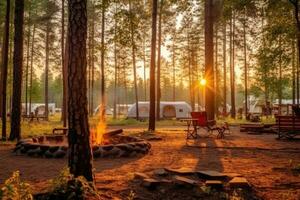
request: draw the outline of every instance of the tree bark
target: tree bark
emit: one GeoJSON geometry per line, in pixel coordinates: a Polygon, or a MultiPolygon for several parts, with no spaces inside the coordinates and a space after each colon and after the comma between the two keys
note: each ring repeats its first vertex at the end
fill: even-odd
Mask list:
{"type": "Polygon", "coordinates": [[[94,110],[94,83],[95,67],[95,62],[94,58],[95,54],[95,43],[94,45],[95,37],[95,5],[93,0],[93,12],[92,29],[92,33],[91,38],[92,36],[91,56],[91,74],[91,99],[90,97],[91,104],[90,102],[91,108],[91,116],[93,116],[94,110]]]}
{"type": "Polygon", "coordinates": [[[223,30],[223,113],[226,117],[227,113],[227,66],[226,64],[227,60],[226,53],[227,51],[226,46],[227,48],[226,41],[226,21],[224,21],[223,30]]]}
{"type": "Polygon", "coordinates": [[[172,86],[173,84],[172,98],[174,102],[176,99],[176,70],[175,55],[175,35],[174,33],[172,44],[172,52],[173,50],[172,57],[172,61],[173,71],[173,75],[172,80],[173,78],[173,83],[172,86]]]}
{"type": "Polygon", "coordinates": [[[212,14],[213,8],[213,1],[211,0],[206,0],[205,3],[205,78],[207,82],[207,84],[205,90],[205,106],[207,114],[207,118],[212,121],[215,117],[215,103],[214,84],[214,71],[213,67],[214,61],[213,54],[214,50],[213,39],[213,12],[212,14]]]}
{"type": "Polygon", "coordinates": [[[32,94],[33,78],[33,64],[34,50],[35,38],[36,26],[34,23],[33,27],[33,31],[31,44],[31,50],[30,67],[30,78],[29,82],[30,86],[29,91],[29,114],[31,114],[32,110],[31,111],[32,103],[32,94]]]}
{"type": "Polygon", "coordinates": [[[69,43],[68,50],[69,54],[68,65],[68,117],[69,131],[68,135],[69,149],[69,163],[70,171],[75,177],[84,176],[89,181],[93,181],[92,164],[92,154],[90,140],[89,124],[88,123],[87,96],[86,75],[87,71],[86,50],[87,28],[87,15],[86,0],[69,0],[69,14],[68,33],[69,43]]]}
{"type": "Polygon", "coordinates": [[[163,0],[160,0],[159,8],[159,12],[158,29],[158,40],[157,65],[157,93],[156,116],[156,120],[160,120],[160,108],[161,90],[160,80],[161,68],[161,49],[162,31],[162,16],[163,4],[163,0]]]}
{"type": "MultiPolygon", "coordinates": [[[[117,117],[117,93],[118,75],[118,65],[117,48],[117,19],[115,16],[114,23],[114,66],[115,64],[114,73],[114,91],[113,108],[113,119],[116,119],[117,117]]],[[[117,5],[116,3],[115,10],[115,14],[117,14],[117,5]]]]}
{"type": "Polygon", "coordinates": [[[1,104],[0,103],[1,107],[2,125],[2,140],[6,140],[7,135],[6,134],[6,108],[7,86],[7,82],[8,62],[8,58],[9,38],[9,32],[10,12],[10,0],[7,0],[6,3],[6,10],[5,21],[4,30],[3,43],[2,54],[2,58],[1,81],[1,100],[0,98],[1,104]]]}
{"type": "Polygon", "coordinates": [[[215,82],[215,108],[217,118],[219,115],[219,94],[220,90],[219,83],[217,80],[219,80],[220,76],[219,78],[219,74],[218,57],[218,29],[219,31],[218,23],[216,23],[215,26],[215,77],[216,75],[215,82]]]}
{"type": "Polygon", "coordinates": [[[45,75],[44,79],[45,83],[44,93],[45,111],[44,115],[45,115],[46,120],[48,120],[48,104],[49,106],[48,97],[48,88],[49,80],[48,82],[49,70],[49,42],[50,32],[49,21],[46,26],[46,32],[45,49],[45,75]]]}
{"type": "Polygon", "coordinates": [[[155,131],[155,99],[156,101],[155,94],[155,71],[156,65],[155,67],[156,49],[156,43],[157,23],[157,8],[158,0],[153,0],[152,3],[152,28],[151,46],[151,50],[150,69],[150,101],[149,120],[149,125],[148,130],[151,131],[155,131]]]}
{"type": "Polygon", "coordinates": [[[104,63],[105,49],[105,43],[104,39],[105,33],[105,14],[106,4],[106,0],[102,0],[102,7],[101,11],[102,15],[101,20],[102,21],[101,28],[101,101],[100,112],[100,116],[102,120],[105,120],[105,108],[106,104],[105,89],[105,74],[104,70],[105,66],[104,67],[105,61],[104,63]]]}
{"type": "Polygon", "coordinates": [[[295,70],[295,48],[294,41],[296,40],[292,39],[292,101],[294,106],[296,102],[296,85],[295,70]]]}
{"type": "Polygon", "coordinates": [[[232,11],[232,15],[230,21],[231,22],[230,25],[230,77],[231,95],[231,109],[230,114],[231,112],[231,118],[235,118],[236,117],[235,98],[235,60],[235,15],[234,11],[232,11]]]}
{"type": "Polygon", "coordinates": [[[66,69],[65,53],[66,49],[65,51],[65,0],[62,0],[61,20],[61,54],[62,63],[61,61],[62,67],[63,86],[63,90],[62,109],[62,117],[63,127],[66,127],[67,125],[67,93],[66,95],[67,87],[67,80],[66,82],[67,77],[65,73],[66,69]]]}
{"type": "Polygon", "coordinates": [[[299,71],[300,55],[300,27],[299,10],[299,0],[288,0],[293,4],[294,8],[294,17],[296,22],[297,34],[297,57],[298,55],[297,64],[297,73],[296,71],[297,77],[297,81],[296,79],[297,85],[297,89],[296,93],[297,97],[297,105],[299,105],[299,97],[300,99],[299,90],[299,71]]]}
{"type": "Polygon", "coordinates": [[[146,71],[146,46],[145,42],[146,44],[145,37],[146,37],[144,34],[143,43],[143,61],[144,77],[144,101],[147,101],[147,86],[146,71]]]}
{"type": "Polygon", "coordinates": [[[246,31],[246,7],[245,9],[243,25],[243,35],[244,51],[244,84],[245,90],[244,94],[245,102],[245,116],[249,115],[248,114],[248,74],[247,57],[247,48],[246,31]]]}
{"type": "Polygon", "coordinates": [[[278,87],[278,91],[279,107],[279,114],[281,114],[281,110],[282,98],[282,39],[280,34],[279,39],[279,47],[280,51],[279,60],[279,74],[278,87]]]}
{"type": "Polygon", "coordinates": [[[9,139],[12,140],[18,139],[17,140],[21,139],[21,98],[22,82],[23,60],[23,36],[24,14],[24,0],[15,0],[15,5],[14,34],[15,32],[14,38],[14,42],[13,65],[13,93],[12,97],[13,101],[12,103],[11,118],[11,126],[10,135],[9,139]]]}
{"type": "Polygon", "coordinates": [[[134,87],[135,93],[136,111],[136,120],[139,120],[139,113],[138,96],[137,81],[136,64],[136,47],[135,42],[133,21],[133,16],[132,9],[131,0],[129,0],[129,4],[130,20],[131,39],[132,53],[133,72],[134,78],[134,87]]]}
{"type": "Polygon", "coordinates": [[[30,44],[31,28],[31,7],[29,4],[29,10],[30,8],[28,16],[28,25],[27,42],[27,46],[26,44],[27,49],[26,53],[27,53],[26,63],[25,78],[25,110],[26,116],[28,113],[28,78],[29,64],[30,48],[30,44]]]}

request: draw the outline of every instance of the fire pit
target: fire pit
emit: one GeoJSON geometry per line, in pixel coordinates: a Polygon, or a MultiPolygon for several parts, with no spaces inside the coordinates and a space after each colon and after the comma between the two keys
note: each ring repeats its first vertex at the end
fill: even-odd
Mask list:
{"type": "MultiPolygon", "coordinates": [[[[118,130],[116,131],[112,131],[104,134],[101,144],[93,143],[92,149],[94,158],[113,157],[132,157],[147,154],[151,147],[150,143],[144,140],[131,136],[121,135],[122,131],[118,130]]],[[[63,135],[45,135],[43,136],[35,137],[19,141],[16,145],[14,152],[18,155],[22,154],[34,157],[57,158],[62,158],[66,156],[68,151],[68,145],[67,136],[63,135]]]]}

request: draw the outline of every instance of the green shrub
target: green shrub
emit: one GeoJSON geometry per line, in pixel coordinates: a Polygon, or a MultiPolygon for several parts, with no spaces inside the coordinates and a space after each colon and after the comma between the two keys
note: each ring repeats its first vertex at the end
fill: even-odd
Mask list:
{"type": "Polygon", "coordinates": [[[6,180],[3,187],[1,188],[0,193],[0,199],[5,200],[32,200],[33,198],[32,194],[31,193],[30,185],[27,183],[21,181],[19,171],[15,171],[11,177],[6,180]]]}
{"type": "Polygon", "coordinates": [[[50,179],[51,188],[50,186],[50,191],[46,196],[56,197],[60,197],[63,199],[85,199],[86,197],[93,196],[99,196],[96,190],[94,185],[86,180],[85,178],[81,176],[76,178],[71,174],[70,173],[68,168],[64,168],[57,177],[51,180],[50,179]]]}

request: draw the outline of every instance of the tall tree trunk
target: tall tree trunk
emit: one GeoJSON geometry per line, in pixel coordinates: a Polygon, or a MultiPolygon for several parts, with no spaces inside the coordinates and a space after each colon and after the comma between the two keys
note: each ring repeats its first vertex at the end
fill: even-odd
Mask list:
{"type": "Polygon", "coordinates": [[[173,78],[173,82],[172,86],[173,84],[172,98],[174,102],[176,99],[176,70],[175,55],[175,36],[173,37],[172,46],[172,52],[173,50],[172,57],[172,61],[173,71],[173,75],[172,80],[173,78]]]}
{"type": "Polygon", "coordinates": [[[156,120],[160,120],[160,108],[161,90],[160,80],[161,68],[161,49],[162,31],[162,18],[163,4],[163,0],[160,0],[159,8],[159,12],[158,29],[158,44],[157,61],[157,93],[156,116],[156,120]]]}
{"type": "Polygon", "coordinates": [[[207,114],[207,116],[209,120],[213,120],[215,117],[215,107],[214,86],[214,78],[213,59],[214,61],[213,54],[213,47],[214,49],[213,40],[213,1],[211,0],[206,0],[205,3],[205,77],[207,81],[207,85],[205,89],[206,96],[205,97],[205,106],[207,114]]]}
{"type": "Polygon", "coordinates": [[[133,70],[134,80],[134,82],[135,97],[136,107],[136,120],[139,120],[139,113],[138,96],[137,81],[136,64],[136,54],[135,56],[136,50],[135,39],[134,32],[133,17],[132,9],[131,0],[129,0],[129,4],[130,20],[131,39],[132,53],[133,70]]]}
{"type": "MultiPolygon", "coordinates": [[[[88,108],[89,116],[92,116],[92,112],[91,99],[91,81],[92,57],[91,48],[92,50],[92,22],[90,22],[90,24],[88,26],[88,50],[87,48],[88,54],[88,62],[87,60],[88,70],[87,86],[88,96],[88,108]]],[[[92,18],[92,11],[88,14],[90,14],[88,17],[92,18]]]]}
{"type": "Polygon", "coordinates": [[[106,105],[105,88],[105,75],[104,68],[105,60],[104,62],[105,50],[105,43],[104,39],[105,33],[105,14],[106,4],[106,0],[102,0],[102,7],[101,11],[102,15],[101,20],[102,21],[101,28],[101,101],[100,112],[100,116],[102,120],[105,120],[105,109],[106,105]]]}
{"type": "Polygon", "coordinates": [[[144,32],[143,45],[143,61],[144,77],[144,101],[147,101],[147,86],[146,71],[146,44],[144,43],[146,43],[145,39],[146,41],[145,37],[146,37],[144,32]]]}
{"type": "Polygon", "coordinates": [[[295,71],[295,48],[294,41],[296,40],[292,39],[292,44],[291,42],[292,46],[292,101],[294,106],[296,102],[296,86],[295,71]]]}
{"type": "MultiPolygon", "coordinates": [[[[118,68],[117,51],[117,19],[115,16],[114,21],[114,64],[115,66],[114,71],[114,90],[113,107],[113,119],[116,119],[117,117],[117,93],[118,75],[118,68]]],[[[115,3],[115,13],[113,14],[117,14],[117,3],[115,3]]]]}
{"type": "MultiPolygon", "coordinates": [[[[264,91],[265,101],[265,105],[267,105],[269,101],[269,85],[267,80],[269,72],[268,74],[268,72],[266,68],[265,67],[263,71],[264,81],[264,91]]],[[[263,7],[261,12],[262,14],[262,34],[261,32],[262,36],[262,44],[264,49],[266,45],[265,43],[265,39],[263,31],[264,27],[264,16],[265,18],[264,9],[263,7]]]]}
{"type": "Polygon", "coordinates": [[[157,8],[158,0],[152,0],[153,7],[152,8],[152,29],[151,46],[151,50],[150,69],[150,101],[149,120],[149,128],[148,126],[149,131],[155,131],[155,99],[156,101],[155,94],[155,69],[156,47],[156,43],[157,23],[157,8]]]}
{"type": "Polygon", "coordinates": [[[92,38],[91,55],[91,73],[91,99],[90,97],[91,104],[90,102],[91,108],[91,114],[93,117],[94,109],[94,83],[95,67],[95,62],[94,58],[95,52],[95,43],[94,45],[95,37],[95,5],[93,0],[93,12],[92,29],[92,38]]]}
{"type": "Polygon", "coordinates": [[[25,113],[27,116],[28,112],[28,78],[29,70],[30,48],[30,44],[31,28],[31,5],[29,5],[29,9],[28,20],[28,25],[27,42],[26,46],[27,48],[27,52],[26,50],[27,56],[26,61],[25,78],[25,113]]]}
{"type": "MultiPolygon", "coordinates": [[[[297,102],[296,100],[298,107],[299,105],[299,97],[300,99],[299,90],[300,90],[299,85],[300,84],[299,77],[300,73],[299,66],[299,59],[296,59],[296,94],[297,102]]],[[[298,58],[299,51],[298,47],[296,50],[296,54],[298,58]]]]}
{"type": "Polygon", "coordinates": [[[68,65],[68,117],[69,130],[68,132],[69,152],[69,163],[70,171],[75,177],[84,176],[89,181],[93,181],[92,164],[92,154],[90,140],[90,136],[88,120],[87,101],[86,74],[87,69],[86,56],[87,21],[86,0],[69,0],[69,18],[68,33],[69,43],[68,50],[69,54],[68,65]]]}
{"type": "Polygon", "coordinates": [[[30,84],[29,93],[29,114],[31,114],[32,110],[31,111],[32,105],[32,92],[33,86],[32,88],[33,84],[33,64],[34,50],[35,38],[36,26],[34,23],[33,28],[33,32],[31,42],[31,47],[30,64],[30,71],[29,86],[30,84]]]}
{"type": "Polygon", "coordinates": [[[297,74],[297,92],[296,90],[297,96],[297,105],[299,105],[299,97],[300,99],[299,92],[299,71],[300,55],[300,27],[299,10],[299,0],[288,0],[293,4],[294,8],[294,17],[296,22],[297,34],[297,57],[298,55],[297,64],[297,74]]]}
{"type": "Polygon", "coordinates": [[[279,106],[279,114],[281,114],[282,97],[282,39],[280,34],[279,39],[279,47],[280,51],[279,60],[279,74],[278,89],[279,106]]]}
{"type": "Polygon", "coordinates": [[[223,113],[226,117],[227,113],[227,66],[226,64],[227,60],[226,53],[227,51],[226,46],[227,48],[226,41],[226,21],[224,21],[223,28],[223,113]]]}
{"type": "Polygon", "coordinates": [[[7,108],[6,108],[7,88],[7,82],[8,62],[8,58],[9,38],[9,32],[10,12],[10,0],[7,0],[6,3],[6,8],[5,23],[4,27],[3,44],[2,53],[2,57],[1,80],[1,100],[0,98],[1,104],[0,103],[1,107],[2,125],[2,140],[6,140],[6,112],[7,108]]]}
{"type": "Polygon", "coordinates": [[[219,78],[219,74],[218,57],[218,27],[219,29],[218,24],[217,22],[215,25],[215,44],[216,42],[215,47],[215,77],[216,75],[215,84],[215,108],[217,118],[219,115],[219,93],[220,91],[219,86],[219,82],[216,81],[219,80],[220,76],[219,78]]]}
{"type": "Polygon", "coordinates": [[[11,126],[10,135],[9,139],[12,140],[18,139],[17,140],[21,139],[21,98],[22,82],[23,60],[23,35],[24,13],[24,0],[15,0],[15,17],[14,22],[15,26],[14,27],[14,38],[13,73],[13,94],[12,98],[13,100],[12,104],[11,117],[11,126]]]}
{"type": "Polygon", "coordinates": [[[49,70],[49,44],[50,30],[49,23],[47,23],[46,28],[46,32],[45,49],[45,58],[46,56],[45,63],[45,75],[44,79],[45,83],[44,93],[45,111],[44,115],[45,113],[46,120],[48,120],[48,116],[49,110],[48,108],[49,104],[48,99],[49,101],[48,94],[48,86],[49,80],[48,82],[49,70]]]}
{"type": "Polygon", "coordinates": [[[247,57],[247,48],[246,31],[246,7],[245,9],[243,25],[243,35],[244,51],[244,84],[245,90],[244,94],[245,104],[245,116],[249,115],[248,114],[248,74],[247,57]]]}
{"type": "Polygon", "coordinates": [[[61,36],[61,44],[62,68],[63,86],[63,94],[62,111],[62,115],[63,127],[66,127],[67,125],[67,63],[66,63],[67,61],[65,57],[67,51],[65,47],[65,0],[62,0],[62,8],[61,29],[62,29],[61,36]]]}
{"type": "Polygon", "coordinates": [[[232,11],[232,15],[230,21],[230,55],[231,59],[230,60],[230,77],[231,95],[231,118],[235,118],[236,117],[235,98],[235,60],[235,15],[234,11],[232,11]]]}
{"type": "Polygon", "coordinates": [[[190,39],[190,35],[191,34],[187,33],[187,44],[188,60],[188,74],[189,88],[190,100],[192,111],[195,111],[195,106],[194,95],[193,90],[194,90],[193,86],[194,82],[193,84],[193,80],[192,76],[193,78],[192,61],[190,60],[192,60],[190,39]]]}

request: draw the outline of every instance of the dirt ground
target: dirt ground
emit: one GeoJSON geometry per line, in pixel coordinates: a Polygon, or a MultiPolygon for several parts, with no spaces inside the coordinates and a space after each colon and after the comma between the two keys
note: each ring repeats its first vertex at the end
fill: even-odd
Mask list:
{"type": "MultiPolygon", "coordinates": [[[[137,158],[132,158],[98,159],[94,160],[94,166],[96,170],[96,185],[100,192],[110,200],[113,196],[117,199],[126,199],[131,190],[129,183],[133,178],[134,172],[151,173],[154,169],[165,167],[174,168],[187,167],[199,170],[214,170],[222,172],[232,172],[241,174],[248,180],[253,187],[256,193],[263,199],[278,200],[285,199],[296,200],[300,199],[300,176],[289,170],[293,165],[300,164],[300,140],[290,141],[276,140],[276,135],[269,134],[257,135],[249,135],[245,133],[240,133],[237,127],[232,127],[232,133],[224,139],[217,139],[213,136],[209,136],[205,133],[201,133],[202,138],[197,141],[190,141],[188,146],[186,145],[184,127],[164,127],[157,130],[157,134],[162,137],[162,141],[155,141],[151,142],[152,146],[150,153],[145,156],[137,158]]],[[[0,185],[16,170],[20,170],[22,179],[34,185],[35,192],[43,191],[46,187],[49,179],[53,178],[58,175],[59,171],[67,165],[67,159],[56,159],[34,158],[23,156],[17,156],[12,153],[13,145],[0,145],[0,185]]],[[[124,129],[126,134],[130,134],[142,131],[147,128],[132,128],[124,129]]]]}

